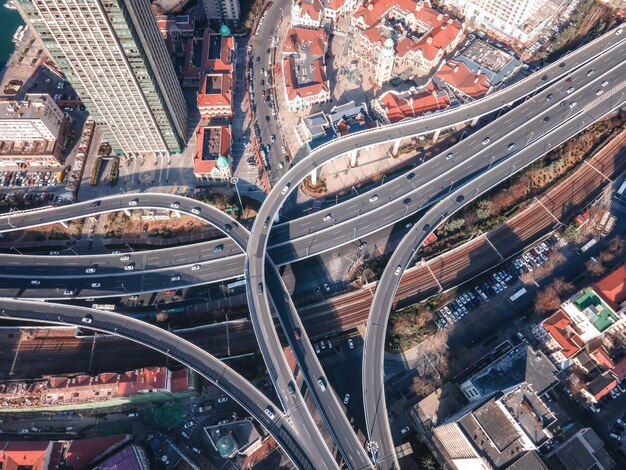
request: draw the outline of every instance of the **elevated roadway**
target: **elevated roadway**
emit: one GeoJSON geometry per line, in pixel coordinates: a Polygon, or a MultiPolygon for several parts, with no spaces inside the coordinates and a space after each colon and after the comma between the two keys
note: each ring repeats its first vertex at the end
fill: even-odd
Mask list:
{"type": "MultiPolygon", "coordinates": [[[[576,93],[577,106],[571,107],[567,104],[561,107],[566,110],[561,124],[548,133],[553,143],[547,147],[543,141],[533,142],[514,160],[497,165],[461,187],[452,191],[428,211],[403,239],[392,256],[378,284],[368,319],[363,358],[363,392],[367,430],[371,443],[378,449],[377,462],[381,469],[398,467],[386,410],[384,387],[384,349],[387,325],[392,303],[403,273],[426,238],[440,225],[461,208],[525,167],[554,147],[566,141],[613,110],[623,105],[625,101],[624,97],[626,65],[621,63],[615,66],[609,66],[607,71],[587,78],[586,83],[576,93]],[[606,80],[612,85],[603,89],[601,84],[606,80]],[[604,90],[600,96],[595,93],[600,89],[604,90]]],[[[534,118],[526,126],[532,130],[534,118]]],[[[545,111],[536,117],[541,118],[545,111]]]]}
{"type": "Polygon", "coordinates": [[[116,314],[87,308],[47,303],[21,301],[12,299],[0,298],[0,318],[42,323],[74,326],[112,334],[135,342],[153,349],[181,363],[194,370],[221,389],[251,414],[275,439],[298,468],[315,470],[321,468],[338,468],[324,446],[316,446],[317,440],[310,435],[299,434],[291,417],[282,413],[261,393],[240,375],[222,362],[195,345],[171,333],[149,324],[116,314]]]}

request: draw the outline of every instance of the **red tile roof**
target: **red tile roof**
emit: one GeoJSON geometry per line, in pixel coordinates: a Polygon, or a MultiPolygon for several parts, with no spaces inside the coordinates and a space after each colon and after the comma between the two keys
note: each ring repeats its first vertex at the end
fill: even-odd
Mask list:
{"type": "Polygon", "coordinates": [[[466,65],[461,62],[452,61],[442,65],[436,75],[440,79],[452,87],[473,98],[477,99],[487,94],[491,87],[491,83],[489,79],[486,75],[479,73],[472,73],[466,65]]]}
{"type": "Polygon", "coordinates": [[[299,17],[303,17],[307,14],[312,20],[317,21],[320,19],[320,15],[323,9],[322,1],[318,0],[300,0],[295,4],[300,6],[301,10],[299,17]]]}
{"type": "Polygon", "coordinates": [[[434,111],[444,109],[450,105],[450,101],[446,92],[440,93],[434,90],[421,92],[407,97],[401,97],[392,91],[386,92],[378,99],[381,106],[386,112],[387,117],[390,122],[394,123],[410,117],[415,117],[430,111],[434,111]]]}
{"type": "MultiPolygon", "coordinates": [[[[231,137],[232,139],[230,126],[225,125],[223,126],[208,127],[200,126],[196,132],[196,154],[194,160],[194,174],[211,173],[217,166],[217,156],[226,156],[230,155],[231,137]],[[219,137],[217,132],[212,132],[212,129],[219,129],[219,137]],[[219,142],[212,141],[219,138],[219,142]]],[[[180,375],[176,375],[176,381],[182,380],[180,375]]],[[[172,384],[175,377],[172,375],[172,384]]]]}
{"type": "Polygon", "coordinates": [[[328,37],[324,29],[309,29],[297,27],[289,28],[282,50],[283,54],[301,53],[301,48],[304,44],[310,47],[309,52],[312,56],[317,56],[321,57],[325,54],[328,41],[328,37]]]}
{"type": "Polygon", "coordinates": [[[626,299],[626,265],[622,265],[594,284],[594,289],[613,309],[617,309],[626,299]]]}
{"type": "Polygon", "coordinates": [[[52,447],[51,441],[34,441],[30,442],[18,441],[0,441],[0,461],[2,470],[21,470],[25,469],[34,470],[49,470],[43,466],[47,456],[52,447]]]}
{"type": "Polygon", "coordinates": [[[615,365],[605,349],[601,346],[595,350],[590,353],[591,357],[600,365],[604,365],[606,369],[613,369],[615,365]]]}
{"type": "Polygon", "coordinates": [[[171,371],[171,383],[170,390],[175,393],[184,391],[188,390],[189,386],[189,380],[188,373],[189,375],[188,369],[185,368],[171,371]]]}
{"type": "Polygon", "coordinates": [[[197,96],[197,103],[199,108],[217,108],[232,107],[232,77],[228,74],[207,74],[204,78],[200,91],[197,96]]]}
{"type": "Polygon", "coordinates": [[[115,436],[81,439],[71,441],[66,453],[67,463],[73,470],[87,470],[92,468],[91,463],[97,458],[119,447],[131,439],[130,435],[115,435],[115,436]]]}
{"type": "Polygon", "coordinates": [[[320,58],[311,62],[313,66],[313,74],[312,79],[305,84],[299,86],[295,73],[294,57],[290,56],[283,60],[283,68],[285,83],[287,94],[290,100],[294,100],[297,96],[306,97],[318,95],[322,90],[329,91],[328,84],[325,74],[324,65],[320,58]]]}
{"type": "Polygon", "coordinates": [[[325,3],[325,8],[329,9],[330,10],[339,10],[344,4],[346,0],[330,0],[325,3]]]}
{"type": "Polygon", "coordinates": [[[570,318],[563,312],[559,310],[555,314],[548,318],[543,323],[544,329],[558,342],[562,349],[561,352],[567,359],[576,353],[582,347],[583,343],[576,333],[572,330],[570,318]]]}

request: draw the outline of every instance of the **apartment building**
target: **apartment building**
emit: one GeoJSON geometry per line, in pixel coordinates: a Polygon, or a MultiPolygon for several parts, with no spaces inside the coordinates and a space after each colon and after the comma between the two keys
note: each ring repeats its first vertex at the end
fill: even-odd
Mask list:
{"type": "Polygon", "coordinates": [[[186,139],[187,111],[184,98],[171,61],[148,0],[50,0],[46,1],[24,0],[17,3],[18,9],[30,28],[42,41],[47,52],[75,89],[97,124],[104,128],[106,137],[117,153],[132,156],[146,155],[164,156],[181,151],[186,139]]]}
{"type": "Polygon", "coordinates": [[[237,23],[241,14],[241,10],[239,0],[203,0],[206,17],[209,19],[215,19],[231,23],[237,23]]]}

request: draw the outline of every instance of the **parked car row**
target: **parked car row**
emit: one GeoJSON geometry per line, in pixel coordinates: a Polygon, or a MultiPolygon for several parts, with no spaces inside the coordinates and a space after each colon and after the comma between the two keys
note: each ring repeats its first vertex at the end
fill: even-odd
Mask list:
{"type": "Polygon", "coordinates": [[[0,174],[0,186],[9,187],[40,187],[55,186],[57,183],[56,175],[49,171],[45,172],[13,171],[5,171],[0,174]]]}
{"type": "Polygon", "coordinates": [[[540,243],[520,256],[514,259],[498,271],[493,273],[482,283],[462,293],[451,302],[440,309],[436,313],[438,327],[444,329],[450,324],[458,321],[472,310],[491,297],[498,295],[518,279],[523,272],[531,272],[535,268],[544,264],[547,260],[551,248],[557,241],[556,236],[540,243]]]}

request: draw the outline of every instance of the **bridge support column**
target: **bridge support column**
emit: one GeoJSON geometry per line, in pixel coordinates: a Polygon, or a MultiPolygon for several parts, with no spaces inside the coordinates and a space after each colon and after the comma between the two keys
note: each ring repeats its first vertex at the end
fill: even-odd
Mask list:
{"type": "Polygon", "coordinates": [[[472,127],[476,126],[476,125],[478,122],[479,118],[477,117],[475,118],[471,121],[470,126],[472,127]]]}
{"type": "Polygon", "coordinates": [[[358,165],[357,160],[358,155],[359,151],[356,149],[352,151],[350,155],[350,166],[353,168],[357,166],[358,165]]]}
{"type": "Polygon", "coordinates": [[[435,131],[432,138],[433,143],[436,143],[440,137],[441,129],[439,129],[435,131]]]}
{"type": "Polygon", "coordinates": [[[69,226],[68,222],[66,221],[59,221],[59,222],[64,228],[68,228],[69,226]]]}
{"type": "Polygon", "coordinates": [[[124,209],[123,211],[125,214],[126,215],[129,217],[131,216],[131,213],[129,209],[124,209]]]}
{"type": "Polygon", "coordinates": [[[310,178],[311,185],[315,186],[317,183],[317,169],[311,172],[309,176],[310,178]]]}
{"type": "Polygon", "coordinates": [[[393,155],[397,155],[399,148],[401,140],[402,139],[399,139],[394,142],[391,154],[393,155]]]}

